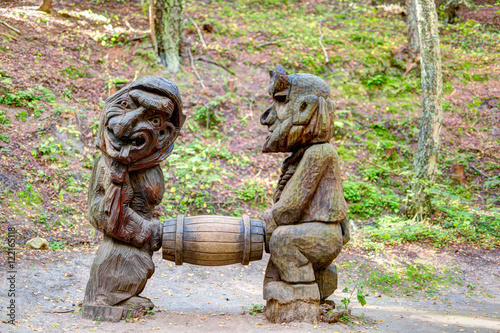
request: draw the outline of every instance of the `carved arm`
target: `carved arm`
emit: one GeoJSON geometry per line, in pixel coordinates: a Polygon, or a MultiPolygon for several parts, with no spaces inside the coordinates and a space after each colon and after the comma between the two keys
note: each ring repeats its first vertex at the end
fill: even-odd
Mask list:
{"type": "Polygon", "coordinates": [[[274,220],[277,225],[286,225],[293,224],[299,221],[304,212],[308,207],[327,168],[332,161],[332,157],[326,150],[323,145],[314,145],[306,150],[294,174],[288,182],[280,197],[279,201],[274,204],[270,211],[274,220]]]}

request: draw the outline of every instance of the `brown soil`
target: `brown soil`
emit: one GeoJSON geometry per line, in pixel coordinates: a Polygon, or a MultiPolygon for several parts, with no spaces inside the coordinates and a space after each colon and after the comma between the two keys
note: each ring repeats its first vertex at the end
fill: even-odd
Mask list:
{"type": "MultiPolygon", "coordinates": [[[[156,306],[155,313],[144,318],[127,320],[119,323],[95,322],[82,318],[78,310],[82,300],[95,248],[82,248],[78,251],[21,251],[18,256],[17,290],[16,294],[18,323],[15,327],[5,324],[0,325],[1,332],[29,332],[33,331],[54,332],[147,332],[154,330],[165,332],[359,332],[496,332],[500,329],[500,278],[499,251],[487,252],[469,249],[450,252],[409,245],[371,258],[375,270],[380,259],[396,256],[402,260],[427,260],[430,256],[437,265],[453,262],[461,271],[462,286],[452,285],[433,297],[420,292],[409,297],[384,295],[367,291],[367,304],[364,309],[353,302],[353,317],[348,325],[341,323],[333,324],[319,323],[315,325],[302,323],[270,324],[260,312],[252,316],[248,311],[256,304],[266,304],[262,298],[262,278],[269,256],[247,266],[204,267],[189,265],[176,266],[161,259],[161,255],[155,254],[154,259],[156,271],[142,294],[152,299],[156,306]]],[[[366,260],[366,256],[347,251],[342,253],[336,262],[339,267],[349,261],[366,260]]],[[[344,286],[343,282],[331,298],[339,305],[340,300],[349,295],[341,292],[344,286]]],[[[341,270],[342,281],[346,280],[346,272],[341,270]]],[[[7,297],[0,301],[0,306],[4,308],[7,297]]],[[[1,279],[5,282],[5,275],[3,270],[1,279]]]]}

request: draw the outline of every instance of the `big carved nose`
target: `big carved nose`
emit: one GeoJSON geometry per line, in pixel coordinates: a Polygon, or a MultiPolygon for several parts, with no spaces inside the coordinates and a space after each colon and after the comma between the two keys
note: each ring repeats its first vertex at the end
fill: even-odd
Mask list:
{"type": "Polygon", "coordinates": [[[261,124],[269,126],[274,124],[277,118],[277,114],[275,110],[274,105],[273,105],[269,107],[261,114],[260,119],[261,124]]]}
{"type": "Polygon", "coordinates": [[[126,112],[120,117],[113,117],[108,124],[108,128],[112,130],[114,135],[119,138],[130,135],[130,131],[132,130],[133,125],[142,114],[144,110],[143,108],[139,108],[139,109],[126,112]]]}

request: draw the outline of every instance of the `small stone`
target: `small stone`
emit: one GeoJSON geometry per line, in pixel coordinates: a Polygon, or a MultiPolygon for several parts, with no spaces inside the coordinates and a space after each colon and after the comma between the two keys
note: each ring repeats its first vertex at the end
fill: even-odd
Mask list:
{"type": "Polygon", "coordinates": [[[48,241],[43,238],[37,237],[30,240],[26,243],[26,247],[30,249],[45,250],[49,249],[49,245],[48,241]]]}

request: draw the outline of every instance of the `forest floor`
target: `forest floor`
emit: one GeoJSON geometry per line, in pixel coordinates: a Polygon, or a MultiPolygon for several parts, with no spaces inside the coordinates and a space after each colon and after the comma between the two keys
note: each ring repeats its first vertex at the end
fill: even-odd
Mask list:
{"type": "MultiPolygon", "coordinates": [[[[412,62],[403,51],[406,29],[400,7],[373,0],[373,6],[361,1],[187,1],[184,6],[185,24],[182,49],[183,70],[177,74],[166,73],[154,55],[148,35],[147,8],[138,1],[54,1],[55,14],[47,15],[36,10],[39,1],[2,1],[0,11],[0,25],[0,219],[2,265],[7,261],[7,227],[16,227],[18,325],[14,328],[0,323],[0,331],[93,331],[113,332],[150,330],[201,331],[276,331],[495,332],[499,331],[500,287],[499,257],[500,231],[500,5],[498,1],[477,1],[478,9],[460,8],[458,24],[440,24],[443,64],[443,141],[438,180],[428,187],[434,209],[430,219],[419,224],[404,215],[413,155],[417,145],[421,95],[419,67],[405,73],[412,62]],[[86,192],[96,151],[94,142],[104,100],[123,85],[145,75],[161,75],[179,85],[187,118],[175,149],[163,167],[167,185],[164,199],[155,214],[161,220],[181,214],[194,215],[210,214],[240,216],[245,213],[258,218],[269,205],[285,154],[265,155],[259,151],[268,130],[259,124],[259,116],[269,102],[266,92],[269,69],[280,63],[289,73],[306,72],[324,77],[338,106],[334,144],[339,153],[353,236],[338,260],[340,287],[332,297],[339,306],[352,292],[353,317],[345,323],[272,325],[260,314],[262,273],[268,258],[247,266],[208,268],[189,266],[173,267],[155,255],[157,271],[144,292],[160,309],[146,318],[115,324],[86,321],[78,314],[92,258],[102,238],[86,221],[86,192]],[[49,240],[50,251],[27,251],[24,243],[37,236],[49,240]],[[365,294],[368,303],[363,310],[356,300],[357,290],[365,294]],[[202,88],[194,72],[188,50],[206,88],[202,88]],[[204,48],[193,21],[197,23],[208,48],[204,48]],[[57,310],[74,312],[53,314],[57,310]]],[[[0,312],[6,313],[7,291],[0,287],[0,312]]],[[[2,282],[8,270],[1,270],[2,282]]]]}
{"type": "Polygon", "coordinates": [[[185,264],[180,267],[163,260],[157,253],[154,257],[156,271],[142,294],[152,299],[156,306],[155,311],[142,318],[134,318],[118,323],[92,321],[81,317],[79,310],[94,255],[95,248],[53,251],[30,251],[22,250],[18,257],[19,261],[16,298],[19,303],[17,317],[18,323],[15,328],[6,324],[0,326],[1,332],[147,332],[154,330],[169,332],[387,332],[498,332],[500,328],[500,284],[498,278],[500,271],[498,260],[500,251],[485,252],[470,250],[452,253],[410,245],[372,256],[367,256],[351,251],[344,251],[336,261],[342,282],[337,291],[331,298],[338,305],[342,304],[341,300],[350,297],[350,292],[340,291],[345,287],[351,288],[350,281],[360,281],[362,276],[377,271],[379,263],[393,256],[400,260],[420,260],[438,266],[448,263],[455,268],[438,277],[427,286],[415,290],[413,281],[403,278],[401,284],[387,285],[383,293],[375,287],[365,286],[367,305],[351,304],[352,317],[344,323],[329,324],[325,323],[310,324],[302,323],[273,324],[266,320],[261,310],[265,303],[262,297],[262,280],[269,256],[247,266],[204,267],[185,264]]]}

